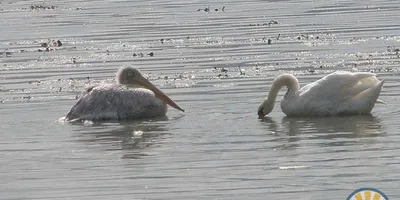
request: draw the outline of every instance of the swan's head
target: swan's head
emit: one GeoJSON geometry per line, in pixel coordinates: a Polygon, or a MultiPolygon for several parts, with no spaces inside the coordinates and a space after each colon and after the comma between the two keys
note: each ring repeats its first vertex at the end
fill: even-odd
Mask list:
{"type": "Polygon", "coordinates": [[[279,91],[282,87],[286,86],[288,89],[288,91],[285,96],[284,99],[286,99],[291,95],[295,94],[299,89],[299,84],[297,79],[294,75],[288,74],[283,74],[276,77],[271,86],[268,96],[261,104],[258,109],[258,115],[259,119],[265,118],[263,117],[268,114],[273,110],[276,98],[279,91]]]}
{"type": "Polygon", "coordinates": [[[258,109],[258,119],[262,119],[273,110],[274,104],[269,101],[267,100],[269,99],[265,99],[260,105],[258,109]]]}

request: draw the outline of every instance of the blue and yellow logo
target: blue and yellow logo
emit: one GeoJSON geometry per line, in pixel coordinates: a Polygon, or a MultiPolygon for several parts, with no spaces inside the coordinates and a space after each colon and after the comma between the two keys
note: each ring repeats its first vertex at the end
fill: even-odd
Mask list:
{"type": "Polygon", "coordinates": [[[346,200],[389,200],[389,199],[384,193],[377,189],[373,188],[361,188],[357,190],[356,190],[348,196],[346,200]]]}

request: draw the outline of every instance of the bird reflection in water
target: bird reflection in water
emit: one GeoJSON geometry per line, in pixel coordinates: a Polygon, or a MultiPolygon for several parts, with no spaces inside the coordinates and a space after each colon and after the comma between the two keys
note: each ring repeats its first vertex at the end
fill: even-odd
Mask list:
{"type": "Polygon", "coordinates": [[[279,140],[284,139],[291,143],[290,147],[298,147],[298,141],[303,140],[320,140],[320,145],[337,146],[350,145],[362,142],[371,142],[371,140],[367,141],[353,140],[331,140],[333,139],[348,138],[346,139],[357,138],[373,138],[384,135],[383,126],[379,118],[372,115],[365,115],[361,116],[334,117],[322,118],[298,118],[284,117],[281,122],[281,124],[277,124],[275,120],[271,118],[264,118],[261,122],[266,128],[280,138],[279,140]]]}
{"type": "Polygon", "coordinates": [[[122,151],[123,154],[121,158],[126,159],[138,159],[148,155],[147,153],[147,149],[158,143],[162,135],[168,134],[168,129],[165,127],[166,123],[163,123],[169,118],[163,117],[155,120],[147,121],[125,121],[117,123],[98,123],[92,124],[89,128],[86,126],[77,126],[80,137],[79,141],[89,144],[101,145],[101,148],[107,151],[122,151]]]}

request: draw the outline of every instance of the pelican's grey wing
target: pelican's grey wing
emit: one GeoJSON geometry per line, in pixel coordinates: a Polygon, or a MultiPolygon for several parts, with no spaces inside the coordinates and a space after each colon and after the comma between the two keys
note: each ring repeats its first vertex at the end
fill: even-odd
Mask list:
{"type": "Polygon", "coordinates": [[[151,91],[141,88],[133,88],[122,85],[101,85],[103,86],[98,86],[87,89],[85,93],[72,108],[65,118],[68,120],[90,120],[94,121],[99,120],[114,120],[129,119],[153,117],[165,115],[166,111],[166,105],[155,97],[151,91]]]}
{"type": "Polygon", "coordinates": [[[66,116],[67,121],[76,120],[91,120],[95,119],[97,114],[104,112],[105,104],[108,100],[104,98],[108,96],[105,94],[112,92],[112,87],[107,85],[101,86],[92,86],[88,87],[82,92],[81,96],[76,103],[71,109],[66,116]]]}

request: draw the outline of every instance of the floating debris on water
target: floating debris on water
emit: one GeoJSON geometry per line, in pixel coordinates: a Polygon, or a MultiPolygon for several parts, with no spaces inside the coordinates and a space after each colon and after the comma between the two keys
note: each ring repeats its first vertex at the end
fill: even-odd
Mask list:
{"type": "MultiPolygon", "coordinates": [[[[206,8],[201,8],[197,9],[198,13],[200,11],[204,11],[204,12],[208,13],[213,10],[209,7],[212,7],[209,5],[207,6],[204,7],[206,8]]],[[[215,8],[214,11],[217,12],[221,11],[225,12],[225,6],[223,6],[223,7],[219,9],[220,8],[215,8]]]]}
{"type": "Polygon", "coordinates": [[[52,6],[36,5],[31,5],[29,8],[32,10],[53,10],[57,8],[56,6],[52,6]]]}
{"type": "MultiPolygon", "coordinates": [[[[303,40],[316,39],[316,40],[323,39],[318,35],[313,35],[309,34],[311,35],[301,34],[296,37],[298,39],[296,40],[300,40],[305,39],[303,40]]],[[[355,39],[354,38],[349,41],[352,42],[355,40],[355,39]]]]}
{"type": "Polygon", "coordinates": [[[218,78],[225,77],[229,77],[228,73],[228,69],[227,69],[223,67],[221,68],[213,67],[213,70],[211,71],[215,72],[219,71],[217,72],[222,72],[217,75],[218,78]]]}
{"type": "Polygon", "coordinates": [[[141,53],[133,53],[132,56],[135,57],[144,57],[144,55],[150,55],[148,56],[152,57],[155,55],[153,54],[155,53],[151,52],[147,54],[141,53]]]}
{"type": "Polygon", "coordinates": [[[218,74],[218,78],[225,77],[229,77],[229,75],[227,74],[218,74]]]}
{"type": "Polygon", "coordinates": [[[5,57],[9,57],[14,53],[7,51],[3,51],[5,52],[0,52],[0,55],[4,55],[5,57]]]}
{"type": "MultiPolygon", "coordinates": [[[[225,6],[224,6],[220,9],[221,11],[225,12],[225,6]]],[[[214,9],[217,13],[219,10],[217,7],[216,9],[214,9]]]]}
{"type": "Polygon", "coordinates": [[[239,69],[240,75],[245,75],[245,72],[242,71],[240,66],[239,64],[239,69]]]}
{"type": "Polygon", "coordinates": [[[208,5],[208,7],[203,8],[205,9],[200,9],[200,8],[196,11],[200,11],[209,12],[210,10],[210,5],[208,5]]]}
{"type": "Polygon", "coordinates": [[[399,56],[400,49],[399,48],[395,48],[397,47],[393,45],[394,46],[387,46],[387,51],[390,52],[394,52],[397,56],[398,58],[400,55],[399,56]]]}
{"type": "Polygon", "coordinates": [[[56,44],[55,46],[59,46],[58,47],[62,46],[62,42],[59,40],[58,41],[57,39],[56,44]]]}
{"type": "Polygon", "coordinates": [[[38,52],[48,51],[46,52],[51,51],[55,49],[49,47],[59,47],[63,45],[61,41],[59,39],[55,40],[52,40],[48,39],[48,42],[44,42],[40,43],[40,46],[45,48],[44,50],[42,49],[38,49],[38,52]]]}
{"type": "Polygon", "coordinates": [[[254,23],[249,25],[252,26],[266,26],[271,27],[269,26],[278,24],[278,22],[274,20],[270,20],[269,22],[260,24],[261,23],[254,23]]]}

